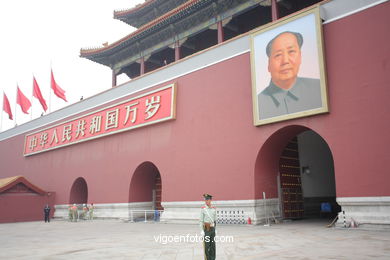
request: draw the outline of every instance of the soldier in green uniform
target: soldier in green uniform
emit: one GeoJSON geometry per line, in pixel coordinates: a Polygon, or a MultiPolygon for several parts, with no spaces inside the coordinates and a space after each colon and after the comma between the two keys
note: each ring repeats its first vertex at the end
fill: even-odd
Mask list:
{"type": "Polygon", "coordinates": [[[217,216],[215,207],[212,207],[211,204],[212,196],[208,194],[204,194],[203,196],[205,200],[205,206],[201,207],[200,220],[201,233],[204,239],[204,248],[205,260],[215,260],[216,256],[215,241],[214,241],[216,233],[215,229],[216,225],[216,216],[217,216]]]}
{"type": "Polygon", "coordinates": [[[80,218],[81,219],[86,220],[88,217],[88,208],[86,204],[83,204],[82,212],[80,218]]]}
{"type": "Polygon", "coordinates": [[[94,210],[94,206],[92,202],[89,208],[89,219],[92,220],[93,220],[94,214],[93,216],[94,210]]]}
{"type": "Polygon", "coordinates": [[[68,213],[69,221],[72,222],[73,220],[73,215],[72,206],[73,205],[69,204],[68,209],[68,213]]]}
{"type": "Polygon", "coordinates": [[[72,220],[75,222],[77,222],[79,218],[78,212],[78,208],[76,204],[73,204],[72,209],[71,207],[72,211],[72,220]]]}

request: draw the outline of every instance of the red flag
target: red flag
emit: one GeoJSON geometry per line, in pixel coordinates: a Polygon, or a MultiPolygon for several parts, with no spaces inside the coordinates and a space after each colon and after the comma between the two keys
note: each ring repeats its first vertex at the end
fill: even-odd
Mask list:
{"type": "Polygon", "coordinates": [[[65,95],[65,91],[62,89],[60,87],[55,81],[53,73],[53,71],[51,71],[51,87],[53,90],[56,96],[62,99],[67,102],[65,95]]]}
{"type": "Polygon", "coordinates": [[[3,93],[3,110],[8,114],[10,121],[11,119],[12,121],[13,117],[9,101],[5,93],[3,93]]]}
{"type": "Polygon", "coordinates": [[[17,104],[19,104],[22,110],[25,114],[28,114],[28,110],[31,106],[31,102],[27,98],[20,90],[18,86],[17,88],[17,104]]]}
{"type": "Polygon", "coordinates": [[[46,110],[47,112],[47,107],[45,99],[43,97],[37,82],[34,76],[33,79],[33,96],[37,98],[41,104],[45,112],[46,110]]]}

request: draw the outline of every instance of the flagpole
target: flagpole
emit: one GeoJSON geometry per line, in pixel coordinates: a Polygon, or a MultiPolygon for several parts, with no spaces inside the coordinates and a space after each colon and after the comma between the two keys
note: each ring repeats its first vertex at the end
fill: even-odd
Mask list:
{"type": "Polygon", "coordinates": [[[52,93],[51,88],[51,81],[52,65],[52,61],[50,61],[50,69],[51,69],[50,73],[50,77],[49,90],[49,113],[51,113],[51,91],[52,93]]]}
{"type": "Polygon", "coordinates": [[[2,132],[3,117],[4,103],[4,99],[5,93],[3,90],[3,104],[2,102],[3,105],[1,113],[1,117],[0,128],[0,132],[2,132]]]}
{"type": "Polygon", "coordinates": [[[17,104],[18,90],[18,82],[17,84],[16,94],[15,105],[15,128],[17,125],[17,104]]]}
{"type": "Polygon", "coordinates": [[[30,120],[34,119],[33,118],[33,104],[34,100],[33,102],[34,92],[34,74],[33,77],[33,85],[32,89],[31,102],[31,113],[30,120]]]}

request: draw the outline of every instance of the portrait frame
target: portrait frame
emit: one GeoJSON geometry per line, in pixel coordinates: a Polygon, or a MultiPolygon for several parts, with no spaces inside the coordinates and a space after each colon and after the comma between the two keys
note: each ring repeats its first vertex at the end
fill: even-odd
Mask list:
{"type": "MultiPolygon", "coordinates": [[[[253,121],[255,126],[257,126],[298,118],[321,114],[329,112],[326,76],[323,45],[322,20],[321,22],[319,6],[317,6],[295,15],[289,16],[277,22],[266,25],[253,32],[250,37],[251,45],[251,65],[252,87],[253,121]],[[303,78],[314,79],[316,83],[316,94],[311,101],[310,108],[303,108],[302,111],[284,112],[279,111],[274,113],[284,113],[275,115],[271,112],[274,108],[270,105],[273,102],[262,102],[261,94],[270,92],[263,91],[271,84],[271,77],[269,69],[269,59],[266,52],[266,47],[270,41],[283,32],[297,32],[301,34],[303,38],[303,43],[301,47],[301,63],[299,68],[298,77],[303,78]]],[[[301,98],[303,104],[305,100],[310,100],[310,96],[305,98],[301,98]]],[[[281,95],[286,92],[280,91],[281,95]]],[[[275,101],[278,105],[282,104],[275,101]]]]}

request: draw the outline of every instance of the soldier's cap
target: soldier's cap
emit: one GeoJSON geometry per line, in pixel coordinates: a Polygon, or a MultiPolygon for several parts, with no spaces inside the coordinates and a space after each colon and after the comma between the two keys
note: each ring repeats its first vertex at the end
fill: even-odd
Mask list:
{"type": "Polygon", "coordinates": [[[212,199],[212,195],[206,193],[204,194],[203,195],[204,199],[207,200],[211,200],[212,199]]]}

